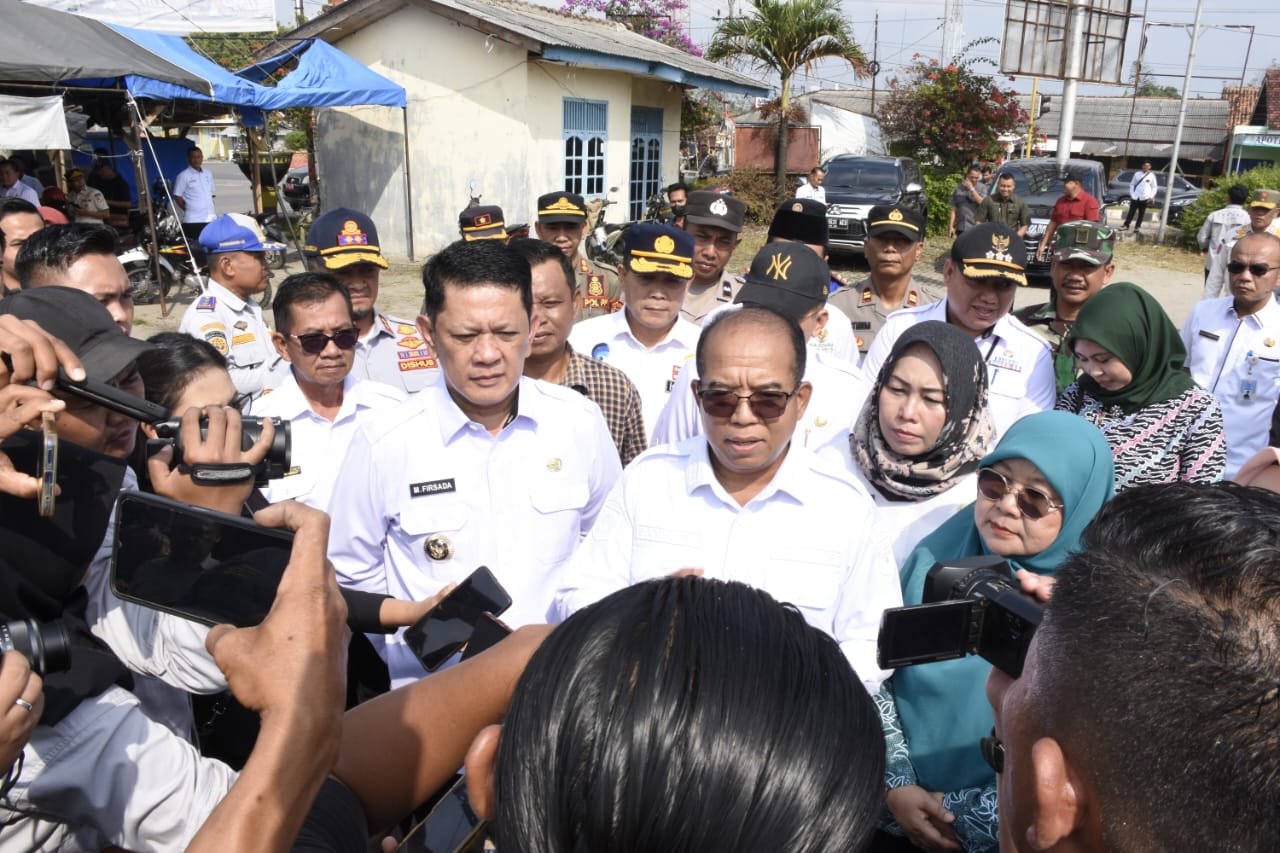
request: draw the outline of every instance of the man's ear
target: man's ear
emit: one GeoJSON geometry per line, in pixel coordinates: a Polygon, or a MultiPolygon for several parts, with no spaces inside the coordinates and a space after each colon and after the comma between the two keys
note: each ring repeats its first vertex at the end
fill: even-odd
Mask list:
{"type": "Polygon", "coordinates": [[[291,360],[289,356],[286,348],[284,335],[279,332],[273,332],[271,335],[271,341],[276,351],[283,359],[287,363],[291,364],[291,360]]]}
{"type": "Polygon", "coordinates": [[[500,742],[502,725],[489,725],[480,731],[474,739],[466,755],[464,765],[468,796],[473,809],[483,820],[492,821],[496,814],[495,779],[497,753],[500,742]]]}
{"type": "Polygon", "coordinates": [[[1033,778],[1032,797],[1034,812],[1027,830],[1026,843],[1031,850],[1050,850],[1076,833],[1082,826],[1089,804],[1083,781],[1076,769],[1069,764],[1058,742],[1052,738],[1043,737],[1032,745],[1031,759],[1033,778]]]}
{"type": "Polygon", "coordinates": [[[419,314],[415,322],[416,327],[420,335],[426,343],[429,350],[434,353],[438,352],[434,338],[434,329],[432,321],[424,314],[419,314]]]}

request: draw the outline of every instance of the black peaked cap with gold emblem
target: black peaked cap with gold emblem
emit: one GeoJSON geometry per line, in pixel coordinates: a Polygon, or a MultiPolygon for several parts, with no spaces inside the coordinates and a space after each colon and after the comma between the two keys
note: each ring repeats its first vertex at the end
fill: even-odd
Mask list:
{"type": "Polygon", "coordinates": [[[668,273],[678,278],[691,278],[693,273],[691,264],[694,247],[693,238],[685,232],[665,224],[638,223],[628,228],[625,235],[626,257],[625,264],[629,270],[639,273],[668,273]]]}
{"type": "Polygon", "coordinates": [[[923,217],[913,208],[898,204],[893,205],[877,205],[869,211],[866,223],[868,237],[876,237],[889,233],[898,233],[915,242],[922,240],[925,232],[925,223],[923,217]]]}
{"type": "Polygon", "coordinates": [[[1024,241],[1015,231],[1000,223],[987,222],[966,230],[953,244],[951,251],[951,260],[960,266],[964,276],[973,279],[1005,278],[1025,286],[1027,282],[1025,274],[1026,250],[1024,241]]]}
{"type": "Polygon", "coordinates": [[[348,208],[337,208],[318,217],[310,227],[303,253],[308,257],[321,259],[326,269],[340,269],[356,263],[371,263],[385,270],[390,266],[381,253],[377,230],[371,219],[365,214],[348,208]]]}
{"type": "Polygon", "coordinates": [[[541,195],[538,199],[537,222],[545,224],[564,222],[574,224],[585,224],[587,217],[587,211],[583,197],[577,194],[561,191],[541,195]]]}

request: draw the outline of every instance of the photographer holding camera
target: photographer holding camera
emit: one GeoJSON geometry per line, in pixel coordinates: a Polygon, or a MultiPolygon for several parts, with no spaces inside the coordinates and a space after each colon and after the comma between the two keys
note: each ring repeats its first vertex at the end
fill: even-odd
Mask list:
{"type": "MultiPolygon", "coordinates": [[[[904,604],[921,604],[927,573],[937,562],[986,555],[1002,556],[1018,574],[1051,575],[1078,543],[1082,530],[1113,494],[1113,468],[1110,450],[1102,433],[1080,418],[1046,411],[1019,419],[980,464],[977,501],[951,518],[919,543],[901,570],[904,604]]],[[[990,665],[983,658],[969,658],[898,669],[877,698],[884,724],[888,754],[886,802],[894,820],[888,831],[905,835],[916,846],[931,850],[995,851],[998,842],[995,820],[995,775],[977,747],[993,722],[982,688],[990,665]]]]}

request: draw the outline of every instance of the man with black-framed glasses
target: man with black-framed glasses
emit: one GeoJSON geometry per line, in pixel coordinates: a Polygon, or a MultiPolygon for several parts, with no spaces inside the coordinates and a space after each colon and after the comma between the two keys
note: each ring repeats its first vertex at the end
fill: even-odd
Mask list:
{"type": "Polygon", "coordinates": [[[271,337],[275,350],[290,367],[289,377],[260,401],[254,412],[264,417],[279,417],[292,423],[291,467],[283,478],[271,481],[264,491],[270,502],[293,499],[321,510],[327,510],[341,461],[356,430],[375,415],[396,405],[406,397],[400,389],[372,380],[364,380],[352,374],[359,331],[354,323],[350,298],[344,286],[332,275],[312,272],[288,276],[277,292],[272,304],[276,331],[271,337]]]}
{"type": "Polygon", "coordinates": [[[1231,295],[1196,302],[1183,326],[1181,336],[1187,353],[1185,365],[1198,385],[1213,394],[1221,406],[1227,442],[1226,478],[1232,478],[1251,456],[1267,445],[1271,416],[1280,396],[1280,308],[1272,294],[1280,284],[1280,238],[1264,231],[1242,236],[1230,249],[1230,261],[1226,264],[1231,295]]]}
{"type": "MultiPolygon", "coordinates": [[[[797,322],[758,303],[715,315],[704,328],[694,357],[699,376],[691,392],[699,402],[703,432],[679,442],[649,449],[628,467],[606,501],[598,521],[561,574],[554,609],[559,619],[629,584],[688,570],[715,579],[744,581],[796,606],[810,624],[833,635],[870,693],[889,675],[876,664],[875,648],[880,612],[902,600],[897,570],[881,534],[848,520],[870,517],[871,499],[830,463],[792,441],[798,422],[804,417],[813,389],[804,378],[807,347],[797,322]]],[[[784,248],[813,256],[804,246],[779,245],[779,264],[786,264],[784,248]]]]}

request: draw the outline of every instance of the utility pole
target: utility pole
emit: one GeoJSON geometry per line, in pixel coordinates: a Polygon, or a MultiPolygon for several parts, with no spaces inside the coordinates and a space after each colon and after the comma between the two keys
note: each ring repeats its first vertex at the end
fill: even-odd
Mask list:
{"type": "Polygon", "coordinates": [[[1168,180],[1157,235],[1157,243],[1163,243],[1168,220],[1169,208],[1176,173],[1181,142],[1192,78],[1200,25],[1205,0],[1198,0],[1191,37],[1191,41],[1184,79],[1177,125],[1171,156],[1168,180]]]}
{"type": "Polygon", "coordinates": [[[1039,77],[1033,77],[1033,88],[1031,96],[1029,113],[1028,128],[1023,157],[1030,158],[1032,154],[1036,122],[1039,115],[1039,98],[1038,87],[1039,77]]]}
{"type": "Polygon", "coordinates": [[[963,0],[945,0],[941,64],[945,66],[951,62],[959,52],[962,47],[963,37],[963,0]]]}
{"type": "Polygon", "coordinates": [[[873,59],[869,68],[872,78],[871,105],[871,111],[874,116],[876,105],[877,83],[877,79],[880,68],[878,61],[878,33],[879,13],[877,8],[874,18],[873,41],[873,59]]]}
{"type": "Polygon", "coordinates": [[[1067,53],[1056,159],[1060,169],[1065,169],[1071,153],[1077,90],[1083,64],[1085,41],[1085,28],[1088,9],[1088,0],[1074,0],[1069,4],[1067,30],[1067,53]]]}

